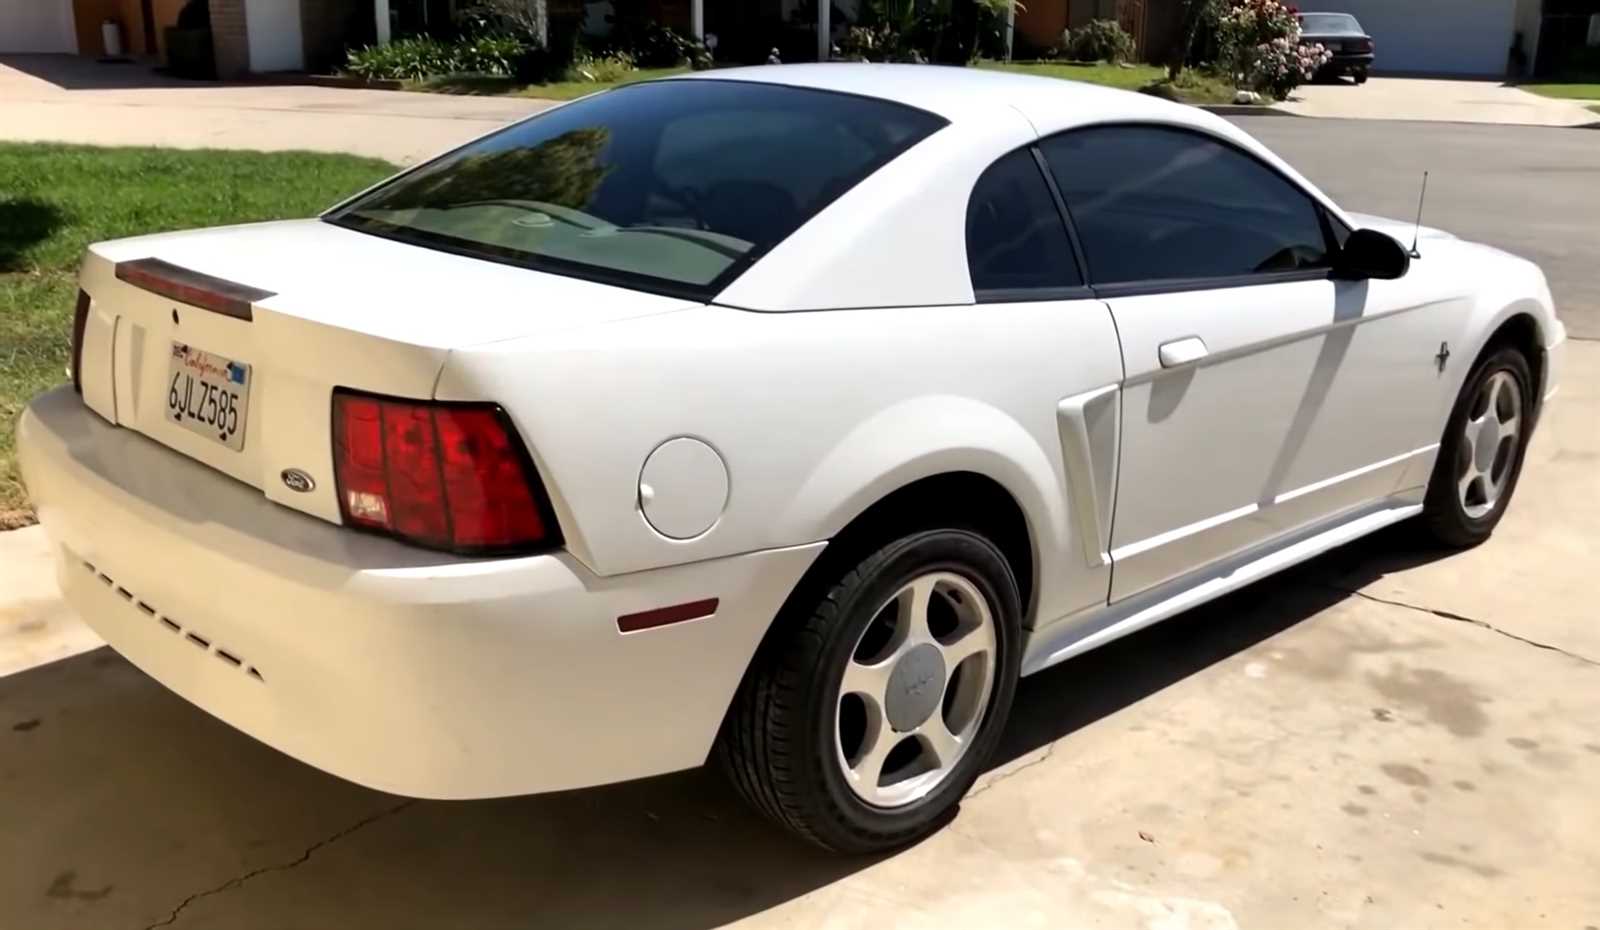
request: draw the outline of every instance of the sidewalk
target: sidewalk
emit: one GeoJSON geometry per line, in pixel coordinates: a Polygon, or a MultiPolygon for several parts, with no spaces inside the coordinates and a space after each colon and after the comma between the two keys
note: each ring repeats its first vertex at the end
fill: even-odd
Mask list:
{"type": "Polygon", "coordinates": [[[340,152],[376,157],[402,164],[413,163],[555,104],[551,101],[516,98],[479,97],[288,85],[237,85],[173,80],[133,65],[106,65],[67,56],[19,55],[0,57],[0,138],[9,141],[49,141],[105,145],[157,145],[184,148],[225,148],[340,152]]]}
{"type": "Polygon", "coordinates": [[[34,527],[0,533],[0,619],[0,677],[75,655],[99,647],[103,642],[61,601],[47,538],[41,527],[34,527]]]}
{"type": "Polygon", "coordinates": [[[1358,86],[1349,81],[1303,85],[1295,90],[1292,100],[1275,105],[1275,109],[1301,116],[1358,119],[1432,121],[1568,127],[1600,122],[1600,116],[1578,102],[1544,97],[1491,81],[1477,81],[1373,77],[1367,84],[1358,86]]]}

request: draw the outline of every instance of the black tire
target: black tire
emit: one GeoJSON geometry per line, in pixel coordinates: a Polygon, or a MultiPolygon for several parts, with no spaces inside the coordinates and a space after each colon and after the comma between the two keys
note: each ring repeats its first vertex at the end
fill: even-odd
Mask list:
{"type": "Polygon", "coordinates": [[[1353,74],[1354,80],[1357,85],[1362,85],[1366,83],[1368,79],[1368,73],[1365,69],[1354,71],[1353,74]]]}
{"type": "Polygon", "coordinates": [[[820,596],[798,593],[755,660],[731,708],[718,744],[718,760],[735,787],[759,811],[796,834],[827,849],[847,853],[870,853],[903,846],[935,830],[984,769],[1007,719],[1019,675],[1022,638],[1020,601],[1015,577],[999,549],[982,535],[965,529],[935,529],[907,535],[840,569],[820,596]],[[940,784],[920,800],[895,808],[872,807],[854,794],[836,762],[836,732],[841,674],[862,634],[881,605],[910,579],[932,571],[952,571],[972,582],[986,599],[996,623],[996,663],[989,701],[973,743],[940,784]]]}
{"type": "Polygon", "coordinates": [[[1421,523],[1435,541],[1451,547],[1464,548],[1478,545],[1488,538],[1504,514],[1516,487],[1535,421],[1537,387],[1527,359],[1520,350],[1508,345],[1490,350],[1477,364],[1466,379],[1450,414],[1427,491],[1421,523]],[[1491,508],[1476,518],[1469,515],[1458,493],[1457,478],[1466,454],[1464,430],[1474,402],[1484,384],[1498,372],[1508,372],[1520,388],[1522,426],[1510,453],[1508,483],[1491,508]]]}

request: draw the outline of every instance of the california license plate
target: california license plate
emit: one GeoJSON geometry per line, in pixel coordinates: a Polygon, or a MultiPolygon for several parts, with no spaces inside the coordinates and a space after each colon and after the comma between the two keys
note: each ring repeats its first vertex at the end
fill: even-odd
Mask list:
{"type": "Polygon", "coordinates": [[[237,451],[241,451],[244,441],[251,377],[251,366],[174,341],[169,364],[166,419],[237,451]]]}

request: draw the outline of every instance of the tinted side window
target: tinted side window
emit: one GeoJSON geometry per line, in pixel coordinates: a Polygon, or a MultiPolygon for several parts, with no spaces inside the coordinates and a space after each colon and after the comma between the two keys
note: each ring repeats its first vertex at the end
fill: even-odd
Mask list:
{"type": "Polygon", "coordinates": [[[1071,287],[1083,284],[1065,230],[1053,198],[1031,152],[1025,148],[1003,157],[985,171],[974,187],[967,212],[967,252],[973,288],[978,291],[1071,287]]]}
{"type": "Polygon", "coordinates": [[[1245,275],[1326,267],[1330,258],[1318,206],[1305,193],[1254,158],[1204,135],[1161,127],[1115,126],[1067,132],[1040,143],[1048,164],[1070,210],[1094,284],[1245,275]]]}

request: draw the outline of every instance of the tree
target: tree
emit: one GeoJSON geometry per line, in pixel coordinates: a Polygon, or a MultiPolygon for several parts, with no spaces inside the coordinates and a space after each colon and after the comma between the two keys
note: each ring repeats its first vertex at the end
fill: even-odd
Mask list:
{"type": "Polygon", "coordinates": [[[1168,50],[1167,71],[1169,80],[1176,80],[1191,54],[1194,41],[1214,0],[1182,0],[1183,15],[1177,39],[1172,48],[1168,50]]]}
{"type": "Polygon", "coordinates": [[[426,168],[374,196],[366,205],[366,210],[447,209],[465,204],[502,200],[523,200],[549,203],[584,211],[611,167],[600,164],[600,155],[611,139],[609,130],[599,127],[587,127],[569,131],[534,145],[485,150],[464,155],[431,169],[426,168]]]}

